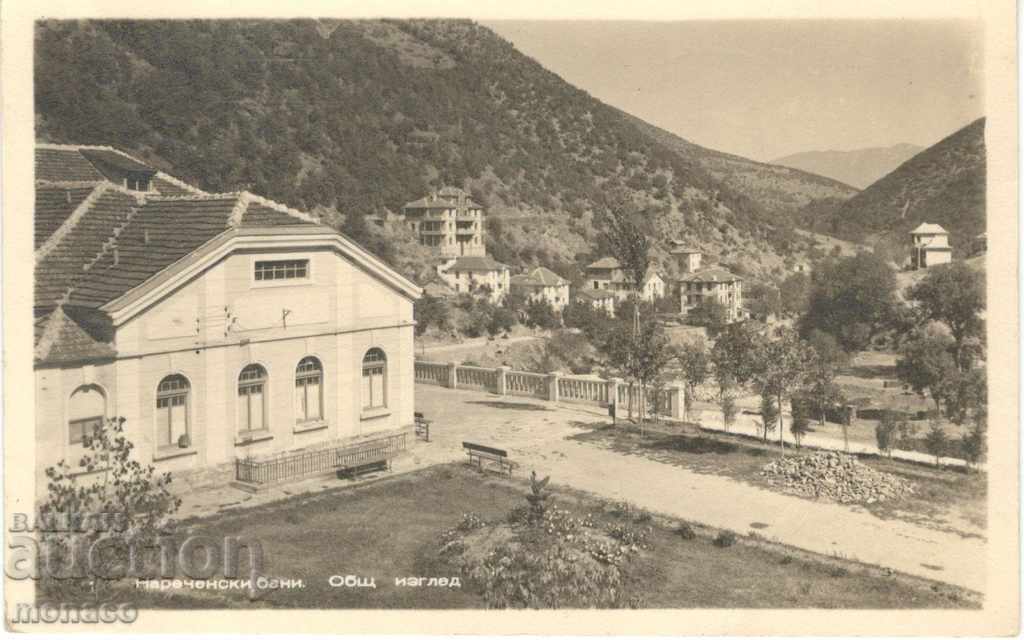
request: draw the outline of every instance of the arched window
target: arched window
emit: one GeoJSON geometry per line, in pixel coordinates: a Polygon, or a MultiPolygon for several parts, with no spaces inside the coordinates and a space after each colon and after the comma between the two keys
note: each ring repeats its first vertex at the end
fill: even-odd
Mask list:
{"type": "Polygon", "coordinates": [[[320,361],[316,357],[308,356],[299,361],[296,369],[295,388],[296,423],[323,419],[322,405],[323,371],[320,361]]]}
{"type": "Polygon", "coordinates": [[[382,408],[386,406],[386,356],[380,348],[372,348],[364,355],[362,367],[362,404],[364,409],[382,408]]]}
{"type": "Polygon", "coordinates": [[[238,386],[238,412],[239,430],[244,432],[262,430],[267,429],[267,401],[266,386],[268,377],[266,370],[259,364],[250,364],[240,372],[238,386]]]}
{"type": "Polygon", "coordinates": [[[69,401],[68,415],[69,433],[69,443],[73,445],[83,445],[85,436],[91,436],[102,428],[106,418],[106,399],[102,390],[97,385],[85,385],[76,389],[72,394],[69,401]]]}
{"type": "Polygon", "coordinates": [[[163,378],[157,387],[156,404],[157,443],[158,448],[178,446],[182,436],[189,437],[189,405],[190,383],[183,375],[175,374],[163,378]]]}

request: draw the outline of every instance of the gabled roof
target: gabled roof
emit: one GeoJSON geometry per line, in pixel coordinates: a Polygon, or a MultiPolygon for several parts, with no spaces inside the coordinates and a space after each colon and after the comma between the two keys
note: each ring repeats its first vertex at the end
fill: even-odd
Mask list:
{"type": "Polygon", "coordinates": [[[489,256],[460,256],[451,265],[444,267],[444,271],[474,271],[478,272],[485,271],[499,271],[508,269],[509,267],[495,260],[489,256]]]}
{"type": "Polygon", "coordinates": [[[949,234],[944,228],[937,224],[923,223],[909,233],[914,234],[949,234]]]}
{"type": "Polygon", "coordinates": [[[99,186],[60,187],[56,186],[43,186],[36,189],[35,198],[34,221],[34,243],[36,250],[52,236],[82,203],[99,186]]]}
{"type": "Polygon", "coordinates": [[[35,156],[35,180],[40,181],[67,182],[98,182],[106,179],[87,158],[81,154],[79,147],[69,146],[37,145],[35,156]]]}
{"type": "Polygon", "coordinates": [[[126,172],[143,173],[154,175],[158,170],[124,153],[111,148],[97,147],[80,147],[79,152],[102,172],[98,165],[106,165],[126,172]]]}
{"type": "Polygon", "coordinates": [[[717,267],[713,267],[685,275],[680,280],[684,282],[708,282],[712,283],[721,282],[731,282],[742,281],[743,279],[723,268],[717,267]]]}
{"type": "Polygon", "coordinates": [[[542,266],[536,268],[527,274],[512,276],[511,280],[511,284],[521,286],[547,287],[550,286],[561,286],[568,285],[569,281],[550,270],[542,266]]]}

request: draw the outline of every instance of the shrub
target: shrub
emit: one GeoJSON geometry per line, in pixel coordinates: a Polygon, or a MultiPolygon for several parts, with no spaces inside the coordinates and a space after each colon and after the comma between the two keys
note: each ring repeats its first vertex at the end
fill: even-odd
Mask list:
{"type": "Polygon", "coordinates": [[[647,540],[652,531],[651,527],[636,527],[626,524],[612,524],[606,530],[609,536],[628,547],[647,548],[647,540]]]}
{"type": "Polygon", "coordinates": [[[931,427],[925,437],[925,445],[927,452],[936,457],[936,465],[940,465],[940,458],[947,453],[948,445],[948,438],[937,420],[932,423],[931,427]]]}
{"type": "Polygon", "coordinates": [[[550,479],[550,475],[539,481],[535,471],[531,471],[530,486],[531,493],[525,497],[529,505],[528,520],[529,524],[538,524],[543,520],[547,507],[546,503],[550,496],[550,492],[546,488],[550,479]]]}
{"type": "Polygon", "coordinates": [[[682,523],[675,531],[678,536],[685,540],[692,540],[697,537],[695,532],[691,526],[686,523],[682,523]]]}
{"type": "Polygon", "coordinates": [[[712,543],[719,548],[727,548],[733,546],[737,540],[736,534],[730,530],[721,530],[712,543]]]}

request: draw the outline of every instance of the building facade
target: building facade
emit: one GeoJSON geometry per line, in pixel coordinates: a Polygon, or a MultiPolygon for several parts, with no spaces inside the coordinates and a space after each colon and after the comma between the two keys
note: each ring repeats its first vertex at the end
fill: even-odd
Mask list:
{"type": "Polygon", "coordinates": [[[545,267],[538,267],[527,274],[512,276],[510,282],[512,291],[523,295],[528,301],[541,300],[547,303],[556,311],[560,312],[569,304],[570,282],[545,267]]]}
{"type": "Polygon", "coordinates": [[[715,299],[724,306],[726,311],[726,321],[730,323],[741,320],[744,316],[742,308],[743,302],[742,288],[743,282],[741,278],[724,269],[715,267],[684,276],[680,282],[680,295],[681,313],[686,314],[699,306],[707,299],[715,299]]]}
{"type": "Polygon", "coordinates": [[[404,205],[402,212],[407,225],[416,235],[422,245],[434,248],[442,256],[485,256],[484,226],[485,218],[482,205],[475,202],[464,190],[453,187],[445,187],[434,193],[404,205]]]}
{"type": "MultiPolygon", "coordinates": [[[[592,263],[586,267],[586,288],[595,291],[606,291],[612,293],[617,301],[622,301],[627,299],[634,293],[635,285],[629,278],[617,259],[610,257],[604,257],[592,263]]],[[[644,301],[653,302],[656,298],[665,296],[665,280],[654,268],[649,268],[646,274],[641,288],[640,296],[644,301]]]]}
{"type": "MultiPolygon", "coordinates": [[[[193,482],[231,480],[234,461],[401,431],[413,423],[413,304],[421,290],[347,238],[308,215],[249,193],[206,194],[152,170],[144,191],[88,175],[92,161],[81,147],[40,147],[37,151],[36,217],[35,366],[37,476],[45,489],[43,470],[61,460],[74,461],[81,457],[84,436],[107,418],[122,417],[138,460],[193,482]]],[[[104,148],[110,153],[144,164],[118,151],[104,148]]]]}
{"type": "Polygon", "coordinates": [[[910,232],[913,246],[911,252],[911,266],[915,269],[922,269],[939,264],[945,264],[951,262],[952,256],[952,249],[949,243],[949,234],[945,229],[936,224],[923,223],[910,232]]]}
{"type": "Polygon", "coordinates": [[[699,249],[688,247],[675,241],[673,248],[669,251],[675,261],[680,274],[684,274],[695,273],[701,269],[702,253],[699,249]]]}
{"type": "Polygon", "coordinates": [[[467,293],[486,296],[494,305],[500,303],[510,290],[510,270],[508,266],[498,262],[489,256],[466,256],[446,259],[436,267],[437,273],[447,286],[454,290],[456,294],[467,293]]]}

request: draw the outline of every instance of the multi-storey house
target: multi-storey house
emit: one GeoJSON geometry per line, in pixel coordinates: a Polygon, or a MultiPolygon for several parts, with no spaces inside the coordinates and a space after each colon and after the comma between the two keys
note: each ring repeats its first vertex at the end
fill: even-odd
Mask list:
{"type": "Polygon", "coordinates": [[[441,256],[484,256],[486,252],[484,238],[484,215],[482,206],[474,201],[464,190],[453,187],[445,187],[436,192],[405,205],[402,210],[407,225],[416,235],[422,245],[435,248],[441,256]]]}
{"type": "Polygon", "coordinates": [[[680,295],[681,313],[686,314],[699,306],[707,299],[715,299],[726,308],[726,321],[731,323],[743,319],[742,278],[731,273],[725,269],[718,267],[713,267],[683,276],[680,281],[680,295]]]}

